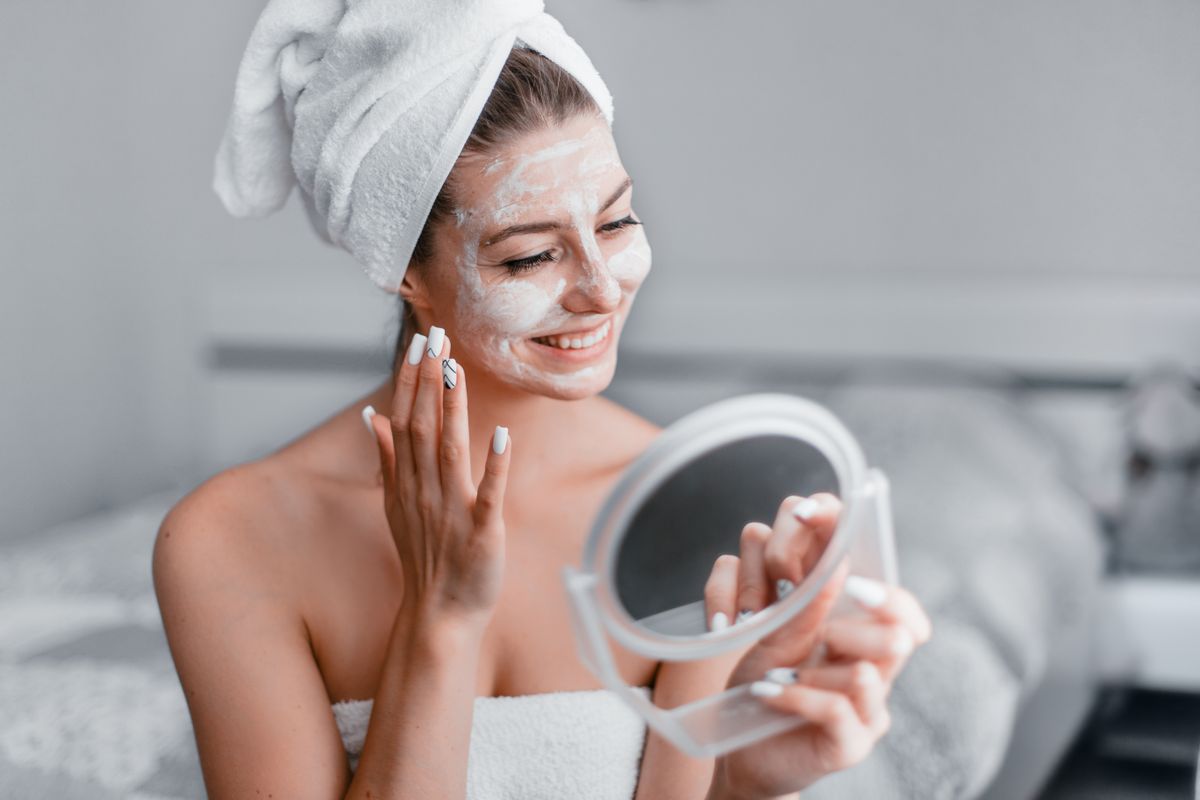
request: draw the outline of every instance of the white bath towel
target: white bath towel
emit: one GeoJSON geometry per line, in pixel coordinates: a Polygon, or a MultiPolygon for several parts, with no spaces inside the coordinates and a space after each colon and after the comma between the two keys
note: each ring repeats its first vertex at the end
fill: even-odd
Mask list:
{"type": "Polygon", "coordinates": [[[253,29],[238,70],[231,113],[216,155],[213,187],[228,211],[238,217],[263,216],[282,208],[298,180],[311,223],[322,238],[349,251],[379,286],[395,292],[433,203],[469,135],[513,46],[535,49],[568,71],[591,93],[611,127],[613,115],[611,95],[585,52],[537,0],[269,0],[253,29]]]}
{"type": "MultiPolygon", "coordinates": [[[[475,699],[467,769],[467,800],[629,800],[635,793],[646,730],[645,720],[610,690],[583,690],[505,697],[480,697],[475,699]]],[[[371,700],[352,700],[333,703],[333,711],[352,769],[357,768],[373,704],[371,700]]],[[[636,687],[637,691],[649,693],[649,687],[636,687]]]]}

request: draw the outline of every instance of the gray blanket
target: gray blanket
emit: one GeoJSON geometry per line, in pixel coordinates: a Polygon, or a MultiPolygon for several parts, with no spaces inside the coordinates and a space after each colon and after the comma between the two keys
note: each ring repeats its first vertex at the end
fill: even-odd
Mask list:
{"type": "MultiPolygon", "coordinates": [[[[827,403],[859,437],[871,463],[885,470],[892,482],[902,580],[930,610],[936,638],[918,652],[897,682],[892,700],[894,727],[864,763],[823,780],[804,794],[806,798],[971,798],[992,778],[1005,752],[1020,703],[1044,673],[1047,651],[1058,631],[1078,621],[1100,581],[1102,544],[1086,504],[1064,483],[1052,451],[1002,398],[982,392],[851,386],[814,398],[827,403]]],[[[165,643],[150,580],[149,554],[159,522],[183,491],[172,491],[0,546],[0,797],[162,800],[205,796],[186,708],[165,643]]]]}

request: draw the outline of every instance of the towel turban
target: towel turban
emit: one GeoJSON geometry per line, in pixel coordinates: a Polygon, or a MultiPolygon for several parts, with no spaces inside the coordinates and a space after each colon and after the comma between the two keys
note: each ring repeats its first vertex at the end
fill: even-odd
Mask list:
{"type": "Polygon", "coordinates": [[[428,213],[468,138],[513,46],[536,50],[569,72],[592,95],[611,128],[613,115],[611,94],[586,54],[539,0],[270,0],[253,28],[237,73],[232,109],[216,154],[213,187],[228,212],[238,217],[261,217],[281,209],[298,180],[308,218],[321,238],[350,252],[379,287],[397,291],[428,213]]]}

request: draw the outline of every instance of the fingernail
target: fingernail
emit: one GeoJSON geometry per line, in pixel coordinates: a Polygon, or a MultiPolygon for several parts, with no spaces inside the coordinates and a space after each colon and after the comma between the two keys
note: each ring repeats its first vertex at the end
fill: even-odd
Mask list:
{"type": "Polygon", "coordinates": [[[723,612],[718,611],[713,614],[711,619],[710,630],[714,632],[725,630],[728,626],[728,616],[723,612]]]}
{"type": "Polygon", "coordinates": [[[781,600],[789,594],[795,587],[792,581],[785,578],[777,579],[776,588],[777,598],[781,600]]]}
{"type": "Polygon", "coordinates": [[[894,654],[898,656],[904,656],[910,653],[913,648],[913,641],[911,635],[905,630],[901,629],[897,639],[893,641],[891,649],[894,654]]]}
{"type": "Polygon", "coordinates": [[[507,444],[508,438],[508,429],[505,427],[497,426],[494,433],[493,440],[493,450],[495,454],[503,454],[507,444]]]}
{"type": "Polygon", "coordinates": [[[454,358],[450,358],[443,360],[443,375],[445,388],[450,389],[454,389],[457,383],[458,370],[458,366],[454,358]]]}
{"type": "Polygon", "coordinates": [[[445,332],[443,328],[436,326],[431,326],[429,332],[426,344],[426,355],[430,358],[435,358],[439,357],[442,348],[445,332]]]}
{"type": "Polygon", "coordinates": [[[844,586],[845,592],[862,605],[869,608],[879,607],[885,600],[887,595],[886,587],[878,581],[855,575],[847,576],[844,586]]]}
{"type": "Polygon", "coordinates": [[[797,682],[798,678],[798,670],[794,668],[779,667],[768,670],[765,677],[766,680],[775,682],[781,684],[793,684],[797,682]]]}
{"type": "Polygon", "coordinates": [[[418,363],[424,350],[426,341],[426,336],[419,333],[415,333],[410,344],[406,357],[408,364],[413,365],[418,363]]]}
{"type": "Polygon", "coordinates": [[[751,609],[743,609],[739,611],[739,612],[735,621],[734,625],[741,623],[755,614],[755,611],[751,609]]]}
{"type": "Polygon", "coordinates": [[[797,503],[792,509],[792,514],[797,518],[803,521],[808,521],[820,510],[820,504],[812,498],[805,498],[797,503]]]}
{"type": "Polygon", "coordinates": [[[750,690],[752,695],[760,697],[769,697],[778,696],[782,693],[784,688],[781,684],[771,681],[756,681],[751,686],[750,690]]]}
{"type": "Polygon", "coordinates": [[[372,418],[375,416],[376,412],[371,405],[366,405],[361,412],[363,421],[367,429],[371,434],[372,436],[377,438],[372,423],[372,418]]]}

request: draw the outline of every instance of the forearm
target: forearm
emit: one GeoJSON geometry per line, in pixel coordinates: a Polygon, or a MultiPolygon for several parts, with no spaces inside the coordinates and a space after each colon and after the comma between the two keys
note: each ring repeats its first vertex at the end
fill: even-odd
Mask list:
{"type": "Polygon", "coordinates": [[[400,614],[394,627],[359,764],[347,794],[347,799],[371,797],[375,800],[409,800],[413,798],[465,798],[467,763],[474,706],[476,674],[482,642],[483,624],[447,622],[412,614],[400,614]]]}
{"type": "Polygon", "coordinates": [[[713,778],[705,800],[803,800],[802,795],[799,791],[771,798],[765,797],[751,797],[743,792],[739,792],[737,787],[731,784],[726,778],[722,770],[722,763],[719,757],[714,765],[713,778]]]}

